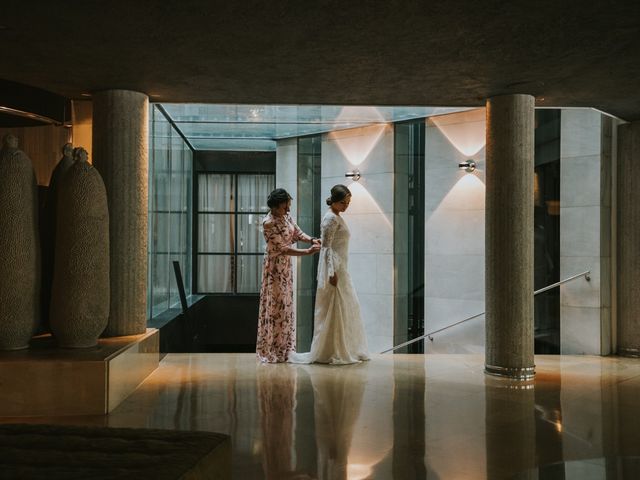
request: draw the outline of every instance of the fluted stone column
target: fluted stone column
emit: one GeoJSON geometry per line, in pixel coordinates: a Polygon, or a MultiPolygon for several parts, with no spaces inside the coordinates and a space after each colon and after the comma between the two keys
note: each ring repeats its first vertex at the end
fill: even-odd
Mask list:
{"type": "Polygon", "coordinates": [[[618,126],[617,207],[617,351],[619,355],[639,357],[640,353],[640,178],[636,172],[640,156],[640,121],[618,126]]]}
{"type": "Polygon", "coordinates": [[[486,348],[485,373],[521,379],[531,378],[534,374],[533,299],[533,232],[534,118],[534,97],[527,95],[505,95],[490,98],[487,102],[486,183],[486,297],[486,348]]]}
{"type": "Polygon", "coordinates": [[[142,93],[123,90],[108,90],[93,94],[93,163],[103,177],[108,199],[110,234],[110,277],[111,295],[109,321],[105,333],[106,337],[144,333],[146,328],[147,249],[148,173],[148,96],[142,93]]]}

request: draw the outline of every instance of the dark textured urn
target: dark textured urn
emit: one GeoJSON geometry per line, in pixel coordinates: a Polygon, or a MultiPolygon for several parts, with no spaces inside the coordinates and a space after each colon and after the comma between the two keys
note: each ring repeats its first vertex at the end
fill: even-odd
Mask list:
{"type": "Polygon", "coordinates": [[[27,348],[30,340],[39,321],[40,289],[40,250],[39,246],[37,185],[33,168],[29,156],[16,148],[3,148],[0,157],[0,350],[15,350],[27,348]]]}
{"type": "Polygon", "coordinates": [[[84,160],[77,160],[68,170],[58,185],[55,262],[50,311],[51,330],[59,346],[67,348],[81,348],[95,346],[99,337],[106,327],[108,321],[110,298],[109,263],[109,221],[106,190],[99,172],[84,160]]]}

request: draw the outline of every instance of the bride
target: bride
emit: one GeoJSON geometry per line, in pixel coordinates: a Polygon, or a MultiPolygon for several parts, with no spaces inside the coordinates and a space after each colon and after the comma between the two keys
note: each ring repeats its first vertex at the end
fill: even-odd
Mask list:
{"type": "Polygon", "coordinates": [[[350,232],[341,214],[347,209],[351,200],[351,193],[345,185],[336,185],[331,190],[331,195],[326,201],[330,208],[321,221],[321,247],[318,268],[318,281],[314,317],[314,334],[310,352],[290,354],[289,362],[296,363],[351,364],[370,359],[357,297],[348,270],[348,251],[350,232]]]}

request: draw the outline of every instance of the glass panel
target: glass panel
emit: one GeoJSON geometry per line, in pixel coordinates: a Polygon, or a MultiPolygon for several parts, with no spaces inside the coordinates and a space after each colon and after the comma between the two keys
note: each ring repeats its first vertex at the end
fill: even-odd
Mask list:
{"type": "Polygon", "coordinates": [[[220,139],[198,138],[189,137],[190,142],[196,150],[209,150],[214,151],[218,150],[249,151],[276,151],[276,141],[246,138],[244,139],[235,139],[231,140],[225,139],[220,139]]]}
{"type": "Polygon", "coordinates": [[[235,210],[233,198],[234,187],[233,183],[234,179],[234,175],[222,174],[198,174],[198,211],[204,212],[208,211],[231,212],[235,210]]]}
{"type": "Polygon", "coordinates": [[[203,293],[232,293],[234,280],[233,275],[233,256],[221,255],[198,255],[198,292],[203,293]]]}
{"type": "Polygon", "coordinates": [[[271,139],[304,136],[383,122],[395,122],[466,110],[468,108],[420,107],[409,106],[399,107],[346,106],[292,105],[242,105],[168,104],[163,106],[197,149],[260,150],[275,150],[277,144],[271,139]],[[244,141],[234,137],[245,137],[244,141]]]}
{"type": "MultiPolygon", "coordinates": [[[[394,171],[394,203],[396,210],[394,217],[394,283],[395,297],[394,345],[424,334],[424,304],[425,258],[424,254],[425,230],[425,120],[418,121],[395,124],[394,171]]],[[[399,351],[401,353],[423,353],[423,342],[417,342],[399,351]]]]}
{"type": "Polygon", "coordinates": [[[162,212],[156,212],[154,215],[156,228],[154,229],[153,236],[151,240],[154,246],[154,253],[169,253],[169,236],[170,214],[162,212]]]}
{"type": "Polygon", "coordinates": [[[238,293],[258,293],[260,289],[263,257],[262,255],[240,255],[237,257],[238,267],[238,289],[238,293]]]}
{"type": "Polygon", "coordinates": [[[274,189],[275,183],[275,176],[270,174],[257,174],[253,175],[238,175],[238,212],[267,212],[268,208],[266,202],[269,193],[274,189]]]}
{"type": "MultiPolygon", "coordinates": [[[[320,237],[321,195],[321,136],[300,138],[298,141],[297,190],[297,222],[303,231],[315,237],[320,237]]],[[[317,256],[302,256],[298,262],[297,305],[297,336],[298,348],[304,351],[309,350],[313,333],[313,322],[317,269],[317,256]]]]}
{"type": "Polygon", "coordinates": [[[192,292],[192,239],[193,203],[192,196],[193,188],[192,184],[193,176],[193,151],[184,143],[184,161],[185,173],[183,177],[183,191],[185,192],[184,201],[184,208],[186,221],[185,236],[185,253],[183,274],[183,278],[187,295],[192,292]]]}
{"type": "Polygon", "coordinates": [[[149,318],[162,313],[179,302],[179,297],[172,264],[172,259],[180,260],[186,295],[191,293],[191,211],[192,207],[191,190],[192,152],[161,112],[153,105],[151,112],[149,171],[149,220],[147,313],[149,318]]]}
{"type": "Polygon", "coordinates": [[[237,218],[238,226],[238,253],[264,253],[265,245],[262,226],[263,214],[238,214],[237,218]]]}
{"type": "Polygon", "coordinates": [[[168,288],[169,282],[168,259],[168,255],[160,254],[154,254],[152,258],[153,277],[152,282],[152,308],[154,317],[168,308],[168,288]]]}
{"type": "Polygon", "coordinates": [[[198,217],[198,253],[221,253],[234,254],[235,239],[234,214],[199,214],[198,217]]]}
{"type": "MultiPolygon", "coordinates": [[[[534,196],[534,289],[539,289],[560,280],[560,118],[561,110],[536,110],[534,196]]],[[[534,297],[534,341],[536,354],[560,354],[560,288],[555,288],[534,297]]]]}
{"type": "Polygon", "coordinates": [[[154,139],[154,195],[154,210],[167,211],[169,207],[170,176],[169,161],[169,139],[170,125],[165,122],[160,122],[157,126],[157,131],[160,136],[154,139]]]}
{"type": "Polygon", "coordinates": [[[170,175],[171,181],[171,186],[170,209],[174,212],[182,210],[183,200],[185,193],[182,188],[183,184],[182,180],[183,170],[183,155],[182,140],[176,132],[173,131],[171,155],[171,171],[170,175]]]}

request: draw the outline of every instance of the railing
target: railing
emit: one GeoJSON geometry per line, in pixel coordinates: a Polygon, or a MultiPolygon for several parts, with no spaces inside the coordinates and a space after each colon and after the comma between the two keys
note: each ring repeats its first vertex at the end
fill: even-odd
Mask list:
{"type": "MultiPolygon", "coordinates": [[[[396,350],[425,339],[433,340],[432,336],[443,331],[481,316],[485,314],[485,312],[480,313],[454,323],[433,331],[425,334],[381,352],[383,354],[396,350]]],[[[542,288],[538,290],[534,291],[534,296],[559,286],[573,280],[584,276],[586,281],[590,281],[590,271],[586,271],[579,274],[577,274],[560,281],[542,288]]]]}

